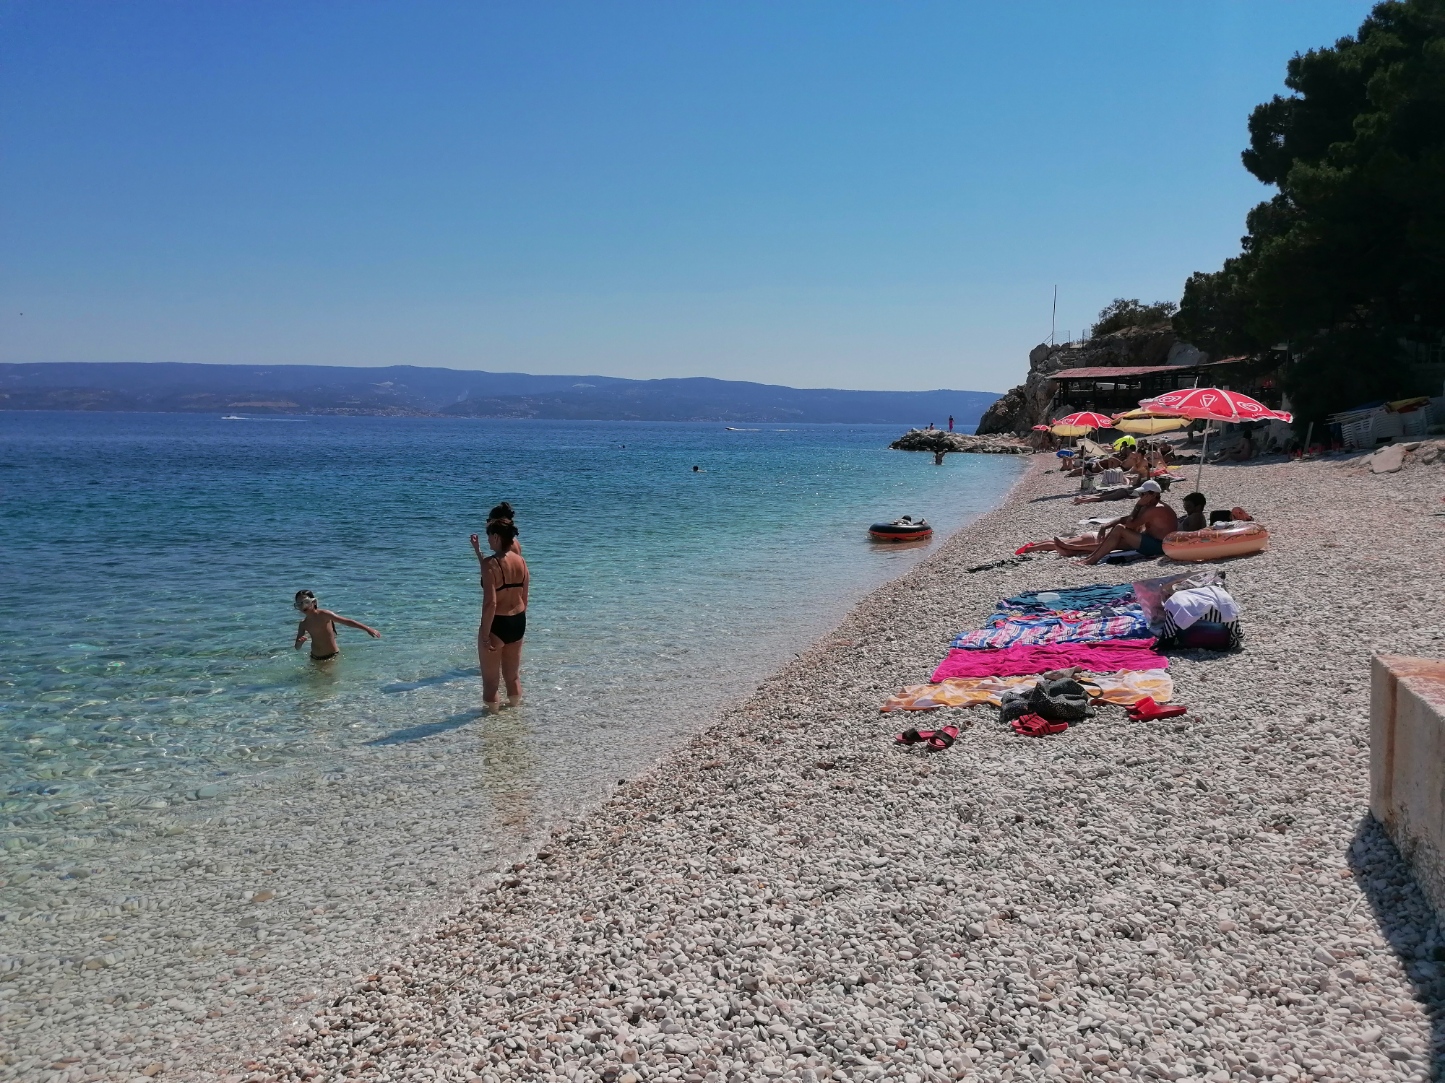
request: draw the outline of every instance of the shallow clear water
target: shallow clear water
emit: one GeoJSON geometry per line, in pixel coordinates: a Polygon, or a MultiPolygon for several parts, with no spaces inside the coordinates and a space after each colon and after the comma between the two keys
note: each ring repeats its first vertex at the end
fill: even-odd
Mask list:
{"type": "Polygon", "coordinates": [[[717,424],[570,423],[368,418],[241,420],[179,415],[0,413],[0,830],[66,819],[73,827],[108,804],[136,804],[299,764],[362,745],[410,744],[475,720],[481,700],[474,644],[480,592],[468,538],[500,498],[514,503],[533,580],[524,666],[528,727],[544,741],[613,733],[618,744],[645,741],[748,690],[767,670],[833,622],[868,588],[903,571],[927,551],[869,544],[866,524],[905,513],[926,515],[944,533],[998,502],[1022,467],[1013,457],[958,455],[936,468],[928,456],[886,451],[893,427],[808,426],[730,431],[717,424]],[[381,641],[341,628],[342,658],[321,666],[291,648],[296,619],[289,600],[299,587],[314,589],[327,607],[380,628],[381,641]]]}

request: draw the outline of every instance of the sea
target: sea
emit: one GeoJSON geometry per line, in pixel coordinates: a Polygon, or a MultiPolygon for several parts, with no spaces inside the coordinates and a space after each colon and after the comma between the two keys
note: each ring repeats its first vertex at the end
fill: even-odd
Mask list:
{"type": "Polygon", "coordinates": [[[870,543],[867,525],[906,514],[932,522],[936,541],[1000,501],[1023,467],[1013,456],[950,455],[940,467],[927,455],[888,451],[897,426],[602,422],[415,418],[0,412],[0,854],[98,831],[120,806],[155,808],[253,786],[358,748],[377,758],[402,745],[413,755],[435,737],[479,722],[481,701],[475,642],[480,603],[477,562],[467,541],[500,499],[513,503],[532,582],[523,668],[521,787],[558,796],[685,739],[839,619],[865,592],[925,558],[931,546],[870,543]],[[294,592],[312,589],[325,607],[380,629],[380,640],[341,627],[341,658],[319,665],[294,648],[294,592]]]}

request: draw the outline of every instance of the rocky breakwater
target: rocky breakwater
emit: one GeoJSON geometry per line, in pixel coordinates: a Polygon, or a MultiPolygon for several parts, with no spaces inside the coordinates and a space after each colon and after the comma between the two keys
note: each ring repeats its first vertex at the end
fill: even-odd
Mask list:
{"type": "Polygon", "coordinates": [[[1025,443],[1010,436],[996,435],[979,436],[939,430],[915,429],[908,432],[890,444],[890,450],[923,451],[935,453],[958,452],[998,454],[1032,454],[1036,449],[1025,443]]]}
{"type": "Polygon", "coordinates": [[[1024,383],[1012,389],[994,403],[981,418],[976,430],[979,435],[1028,432],[1033,426],[1051,420],[1060,386],[1051,376],[1063,369],[1090,367],[1133,367],[1169,364],[1199,364],[1206,356],[1193,346],[1180,341],[1170,327],[1166,324],[1153,327],[1129,327],[1076,344],[1056,345],[1040,344],[1029,353],[1029,370],[1024,383]]]}

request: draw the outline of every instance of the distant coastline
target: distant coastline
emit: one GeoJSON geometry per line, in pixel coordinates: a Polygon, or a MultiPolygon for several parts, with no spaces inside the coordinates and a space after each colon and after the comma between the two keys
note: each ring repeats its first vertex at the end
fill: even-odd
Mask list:
{"type": "Polygon", "coordinates": [[[951,415],[957,428],[971,429],[999,395],[993,392],[944,389],[914,392],[808,389],[706,378],[635,380],[595,376],[538,375],[399,366],[380,368],[313,366],[256,366],[167,363],[0,363],[0,409],[288,415],[520,418],[559,420],[928,424],[944,427],[951,415]]]}

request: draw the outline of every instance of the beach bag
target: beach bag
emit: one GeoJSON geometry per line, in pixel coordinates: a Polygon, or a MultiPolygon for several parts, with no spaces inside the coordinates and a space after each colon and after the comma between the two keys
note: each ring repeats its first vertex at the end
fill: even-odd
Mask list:
{"type": "Polygon", "coordinates": [[[1163,603],[1176,591],[1224,582],[1224,574],[1214,568],[1203,568],[1132,583],[1135,599],[1142,609],[1151,630],[1160,635],[1167,635],[1164,629],[1167,616],[1163,603]]]}
{"type": "Polygon", "coordinates": [[[1160,639],[1159,648],[1199,649],[1223,652],[1241,649],[1243,636],[1238,621],[1224,622],[1218,620],[1218,611],[1210,610],[1201,620],[1184,630],[1175,630],[1172,635],[1160,639]],[[1215,619],[1210,619],[1212,613],[1215,619]]]}

